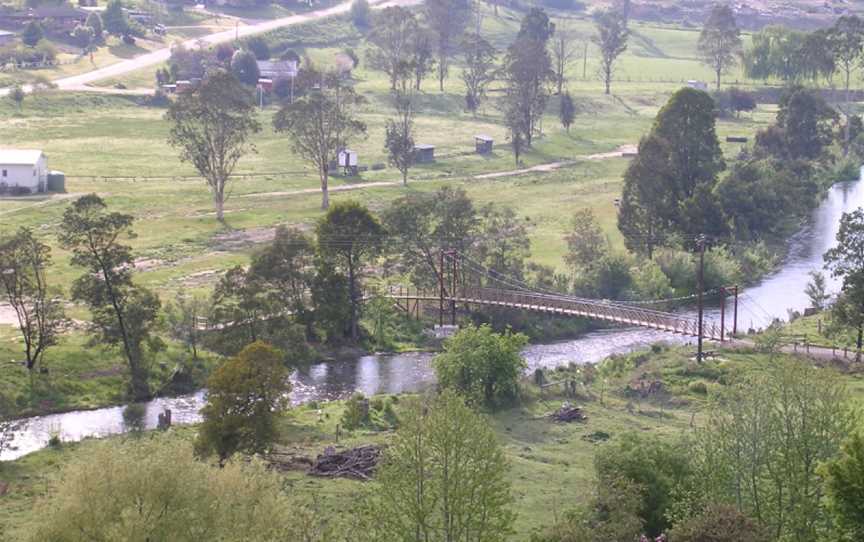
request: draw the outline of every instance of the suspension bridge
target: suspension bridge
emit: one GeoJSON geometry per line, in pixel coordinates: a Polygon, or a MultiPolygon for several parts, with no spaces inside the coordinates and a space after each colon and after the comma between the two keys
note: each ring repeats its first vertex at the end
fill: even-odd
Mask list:
{"type": "MultiPolygon", "coordinates": [[[[412,289],[406,286],[391,286],[386,293],[402,310],[419,316],[421,305],[438,304],[439,324],[449,320],[451,325],[455,325],[458,306],[467,309],[473,306],[489,306],[569,317],[585,318],[614,324],[647,328],[659,331],[723,342],[729,338],[725,323],[725,303],[721,303],[720,322],[610,300],[585,298],[552,292],[537,288],[513,278],[506,277],[467,259],[455,251],[441,253],[439,266],[436,271],[438,285],[436,289],[412,289]]],[[[736,308],[733,318],[732,334],[737,332],[737,295],[736,308]]]]}

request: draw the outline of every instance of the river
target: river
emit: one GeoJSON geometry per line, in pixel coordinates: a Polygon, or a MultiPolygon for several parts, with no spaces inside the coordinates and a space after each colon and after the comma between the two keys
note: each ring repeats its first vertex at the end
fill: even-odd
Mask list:
{"type": "MultiPolygon", "coordinates": [[[[864,205],[864,181],[836,184],[801,230],[790,239],[788,253],[782,266],[742,293],[739,306],[739,329],[762,328],[776,318],[786,319],[789,310],[801,311],[809,305],[804,289],[809,279],[808,272],[822,268],[822,254],[833,245],[842,214],[864,205]]],[[[339,399],[356,390],[366,394],[410,392],[421,390],[435,383],[430,353],[406,353],[393,355],[366,355],[354,361],[326,362],[313,365],[292,375],[291,403],[298,404],[314,400],[339,399]]],[[[694,340],[646,329],[627,328],[596,331],[573,340],[528,346],[524,352],[530,370],[540,367],[550,368],[571,363],[597,362],[612,354],[630,352],[660,341],[681,343],[694,340]]],[[[123,406],[26,418],[14,439],[15,448],[4,452],[0,460],[12,460],[44,447],[53,433],[65,441],[74,441],[124,432],[123,406]]],[[[185,424],[200,422],[199,410],[204,402],[204,390],[187,396],[155,399],[146,404],[145,427],[156,428],[158,413],[171,408],[174,423],[185,424]]],[[[719,308],[707,311],[707,318],[719,319],[719,308]]],[[[838,281],[829,278],[828,284],[832,293],[838,289],[838,281]]],[[[731,300],[728,300],[727,318],[731,318],[731,300]]]]}

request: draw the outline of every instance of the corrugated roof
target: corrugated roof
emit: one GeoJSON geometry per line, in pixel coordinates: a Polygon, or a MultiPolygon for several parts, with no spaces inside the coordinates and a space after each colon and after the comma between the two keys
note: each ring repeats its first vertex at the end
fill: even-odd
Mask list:
{"type": "Polygon", "coordinates": [[[35,165],[43,153],[41,150],[25,149],[0,149],[0,164],[11,165],[35,165]]]}

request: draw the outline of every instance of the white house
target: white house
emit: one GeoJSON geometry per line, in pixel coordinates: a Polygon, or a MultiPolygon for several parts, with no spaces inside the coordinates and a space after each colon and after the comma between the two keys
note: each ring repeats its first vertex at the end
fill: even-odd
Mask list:
{"type": "Polygon", "coordinates": [[[0,149],[0,193],[16,191],[26,189],[31,192],[44,192],[47,188],[48,169],[46,155],[40,150],[0,149]]]}

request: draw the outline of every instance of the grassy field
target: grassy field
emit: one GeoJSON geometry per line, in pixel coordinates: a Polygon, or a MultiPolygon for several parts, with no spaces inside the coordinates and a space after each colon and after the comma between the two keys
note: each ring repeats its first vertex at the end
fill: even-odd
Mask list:
{"type": "MultiPolygon", "coordinates": [[[[499,436],[510,464],[509,478],[512,483],[518,517],[515,540],[527,540],[531,532],[549,525],[556,515],[588,499],[594,482],[593,460],[606,446],[603,433],[611,443],[628,431],[650,433],[653,438],[672,440],[685,435],[701,424],[710,397],[738,376],[764,368],[770,361],[765,355],[746,352],[722,352],[718,358],[701,364],[694,364],[687,349],[675,349],[632,356],[625,369],[608,381],[604,389],[599,381],[582,391],[578,404],[583,406],[589,420],[583,423],[561,424],[552,422],[544,416],[558,408],[564,399],[551,388],[541,396],[537,388],[527,382],[523,384],[522,405],[495,414],[488,420],[499,436]],[[630,383],[661,381],[663,391],[643,398],[626,391],[630,383]]],[[[10,484],[9,494],[0,498],[0,523],[10,525],[10,540],[17,540],[31,522],[39,521],[32,513],[33,501],[45,492],[46,484],[68,459],[86,453],[93,442],[65,444],[59,449],[46,449],[0,467],[0,480],[10,484]]],[[[371,443],[387,443],[389,431],[357,430],[337,441],[335,434],[343,408],[341,401],[297,408],[282,420],[280,444],[295,454],[314,457],[328,446],[353,446],[371,443]]],[[[286,486],[292,492],[317,496],[324,513],[344,513],[365,488],[361,482],[312,478],[297,470],[286,474],[286,486]]],[[[843,378],[853,394],[864,390],[864,383],[859,373],[845,373],[843,378]]],[[[192,440],[194,428],[173,429],[178,438],[192,440]]],[[[549,380],[564,379],[564,373],[550,373],[549,380]]]]}

